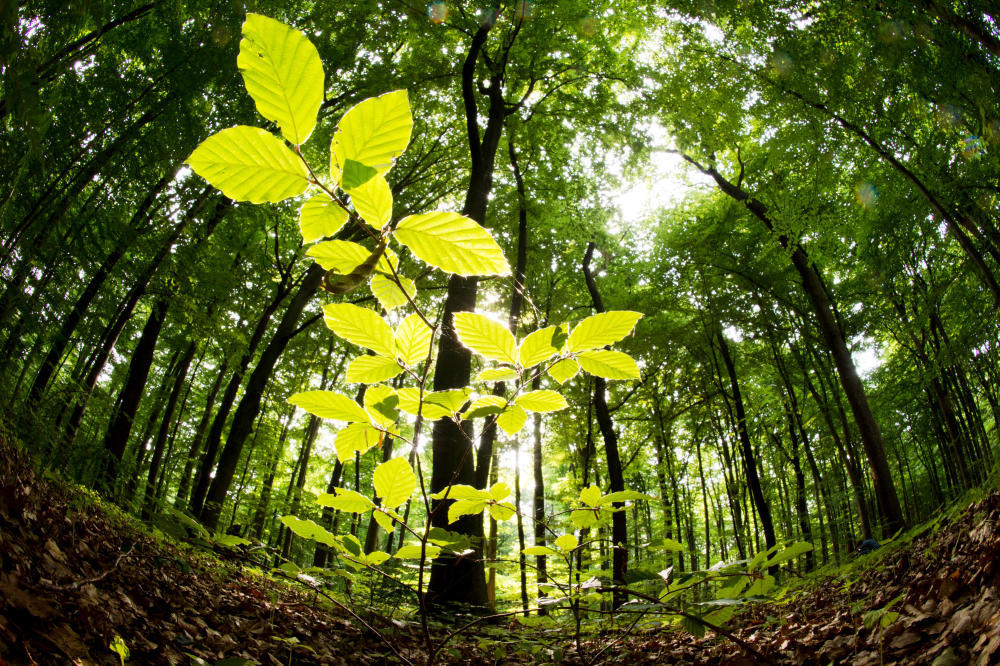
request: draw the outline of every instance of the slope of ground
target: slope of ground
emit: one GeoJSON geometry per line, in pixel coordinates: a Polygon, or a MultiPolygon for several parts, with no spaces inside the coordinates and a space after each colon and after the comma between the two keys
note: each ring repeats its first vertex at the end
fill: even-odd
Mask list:
{"type": "MultiPolygon", "coordinates": [[[[24,454],[0,438],[0,664],[118,664],[120,658],[108,648],[117,635],[130,650],[132,664],[209,663],[239,657],[263,664],[374,664],[400,661],[378,635],[341,610],[331,608],[319,597],[247,572],[236,566],[153,537],[127,517],[115,514],[82,491],[39,477],[24,454]]],[[[673,663],[718,664],[767,663],[848,664],[915,663],[942,666],[1000,664],[1000,492],[993,492],[963,509],[942,515],[893,547],[885,547],[833,576],[815,577],[783,603],[759,604],[736,618],[734,634],[746,647],[713,636],[701,640],[674,630],[627,636],[610,634],[586,641],[578,654],[567,635],[534,639],[547,647],[534,653],[542,660],[570,663],[673,663]]],[[[462,663],[524,663],[525,655],[506,661],[474,636],[462,636],[440,655],[462,663]]],[[[415,623],[379,624],[374,628],[412,661],[419,663],[427,658],[415,623]]],[[[529,637],[530,630],[512,623],[507,638],[529,637]]]]}

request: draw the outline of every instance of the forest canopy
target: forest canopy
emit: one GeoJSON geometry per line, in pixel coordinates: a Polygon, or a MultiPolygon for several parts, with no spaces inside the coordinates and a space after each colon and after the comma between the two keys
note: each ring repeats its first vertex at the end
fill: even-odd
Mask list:
{"type": "Polygon", "coordinates": [[[95,1],[67,7],[45,2],[5,3],[0,44],[0,401],[42,466],[92,489],[162,533],[219,548],[253,550],[258,567],[321,577],[333,594],[389,589],[425,614],[457,604],[545,615],[659,602],[692,632],[723,628],[739,602],[765,596],[785,576],[847,561],[862,541],[886,542],[985,480],[998,458],[1000,254],[1000,18],[989,2],[594,1],[277,3],[95,1]]]}

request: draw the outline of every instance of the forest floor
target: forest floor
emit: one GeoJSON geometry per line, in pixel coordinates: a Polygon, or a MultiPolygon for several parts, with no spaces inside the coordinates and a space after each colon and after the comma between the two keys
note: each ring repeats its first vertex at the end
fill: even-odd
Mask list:
{"type": "MultiPolygon", "coordinates": [[[[0,664],[119,664],[119,658],[108,646],[120,635],[133,664],[365,664],[402,663],[379,637],[379,633],[417,664],[427,659],[418,622],[402,622],[364,629],[345,612],[330,608],[321,597],[153,535],[135,521],[113,510],[78,488],[43,478],[20,449],[0,440],[0,664]]],[[[914,663],[941,666],[1000,663],[1000,492],[992,491],[961,507],[954,507],[897,541],[831,574],[811,576],[781,602],[756,604],[731,621],[732,632],[757,654],[720,637],[695,638],[679,630],[663,629],[652,633],[588,635],[579,654],[568,634],[549,636],[516,624],[501,627],[508,639],[515,635],[533,641],[541,662],[657,664],[831,663],[852,664],[914,663]]],[[[452,663],[525,664],[525,656],[501,657],[473,632],[454,639],[440,657],[452,663]]]]}

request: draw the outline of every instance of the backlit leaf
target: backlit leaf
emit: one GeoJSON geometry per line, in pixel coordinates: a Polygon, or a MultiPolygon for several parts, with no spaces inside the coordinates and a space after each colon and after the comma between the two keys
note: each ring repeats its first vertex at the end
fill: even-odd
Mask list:
{"type": "Polygon", "coordinates": [[[531,391],[518,396],[515,400],[515,404],[527,410],[535,412],[549,412],[561,410],[567,408],[568,404],[565,398],[560,394],[554,391],[546,389],[531,391]]]}
{"type": "Polygon", "coordinates": [[[555,549],[545,546],[538,545],[525,548],[522,552],[526,555],[531,556],[558,555],[558,553],[555,549]]]}
{"type": "Polygon", "coordinates": [[[395,431],[395,423],[398,419],[398,409],[399,399],[394,389],[382,384],[367,387],[364,396],[364,407],[369,414],[374,425],[392,432],[395,431]]]}
{"type": "Polygon", "coordinates": [[[338,432],[335,441],[338,458],[343,464],[353,459],[355,450],[363,454],[369,450],[378,443],[382,435],[381,431],[367,423],[352,423],[338,432]]]}
{"type": "Polygon", "coordinates": [[[309,413],[323,418],[351,422],[368,422],[369,418],[367,414],[357,402],[348,396],[333,391],[315,390],[297,393],[288,398],[288,402],[301,408],[309,413]]]}
{"type": "Polygon", "coordinates": [[[566,345],[566,351],[573,352],[595,349],[615,343],[631,333],[639,319],[643,316],[641,313],[629,311],[610,311],[588,317],[577,324],[570,333],[566,345]]]}
{"type": "Polygon", "coordinates": [[[377,466],[374,473],[374,486],[376,494],[381,497],[383,506],[392,508],[401,505],[409,499],[416,486],[416,478],[411,466],[405,458],[395,457],[377,466]]]}
{"type": "Polygon", "coordinates": [[[394,333],[385,320],[372,310],[347,303],[334,303],[323,306],[325,323],[335,334],[351,343],[370,349],[377,354],[386,358],[395,359],[395,350],[394,333]]]}
{"type": "Polygon", "coordinates": [[[477,354],[488,359],[504,363],[513,364],[517,362],[517,344],[515,338],[506,327],[492,318],[473,312],[456,312],[453,319],[455,329],[462,344],[477,354]]]}
{"type": "Polygon", "coordinates": [[[339,122],[332,141],[331,151],[339,164],[343,165],[349,159],[376,169],[379,174],[383,174],[390,169],[394,161],[405,149],[409,141],[413,123],[406,90],[398,90],[362,101],[346,112],[339,122]]]}
{"type": "Polygon", "coordinates": [[[400,221],[393,233],[398,241],[407,246],[417,258],[446,272],[464,276],[483,275],[510,275],[510,269],[502,250],[487,230],[472,219],[450,212],[432,212],[409,216],[400,221]]]}
{"type": "Polygon", "coordinates": [[[638,379],[640,375],[635,361],[629,356],[621,352],[605,350],[597,350],[578,353],[577,359],[581,367],[590,374],[607,379],[638,379]]]}
{"type": "Polygon", "coordinates": [[[518,378],[519,374],[513,368],[505,367],[486,368],[478,373],[475,379],[476,382],[489,382],[514,380],[518,378]]]}
{"type": "Polygon", "coordinates": [[[565,534],[557,538],[554,543],[559,548],[566,551],[570,551],[576,548],[579,543],[578,538],[572,534],[565,534]]]}
{"type": "Polygon", "coordinates": [[[331,236],[341,229],[348,219],[348,213],[326,194],[321,194],[308,198],[300,210],[299,222],[300,230],[304,242],[310,243],[325,237],[331,236]]]}
{"type": "Polygon", "coordinates": [[[229,197],[235,200],[255,203],[276,202],[302,194],[308,186],[308,171],[299,158],[279,139],[262,129],[246,126],[238,126],[220,131],[203,141],[188,158],[187,162],[195,172],[229,197]]]}
{"type": "MultiPolygon", "coordinates": [[[[445,415],[457,415],[467,401],[472,389],[466,388],[461,389],[452,389],[425,394],[425,408],[433,406],[437,406],[445,410],[445,415]]],[[[425,411],[425,416],[432,418],[427,411],[425,411]]]]}
{"type": "Polygon", "coordinates": [[[453,499],[480,500],[487,501],[491,498],[489,491],[477,489],[472,486],[461,484],[453,484],[429,496],[433,499],[453,499]]]}
{"type": "Polygon", "coordinates": [[[414,366],[428,359],[432,337],[432,330],[418,314],[414,313],[406,317],[398,326],[395,333],[395,342],[398,358],[408,365],[414,366]]]}
{"type": "Polygon", "coordinates": [[[423,549],[419,544],[403,545],[393,556],[399,559],[421,559],[422,554],[428,561],[435,558],[441,553],[441,548],[433,545],[426,545],[423,549]]]}
{"type": "Polygon", "coordinates": [[[488,492],[491,499],[498,502],[505,500],[511,493],[510,487],[505,482],[497,482],[491,486],[488,492]]]}
{"type": "Polygon", "coordinates": [[[349,274],[370,256],[371,251],[357,243],[339,240],[331,240],[318,243],[307,250],[306,255],[313,258],[326,270],[331,270],[344,275],[349,274]]]}
{"type": "Polygon", "coordinates": [[[406,293],[392,279],[380,273],[372,277],[370,284],[372,292],[384,310],[390,311],[398,307],[407,305],[409,301],[405,294],[409,294],[410,300],[414,298],[417,290],[414,281],[399,275],[399,280],[405,289],[406,293]]]}
{"type": "Polygon", "coordinates": [[[464,515],[473,515],[478,514],[484,511],[488,505],[488,500],[474,500],[460,499],[451,504],[448,509],[448,520],[449,524],[454,522],[464,515]]]}
{"type": "Polygon", "coordinates": [[[374,503],[367,497],[355,491],[341,488],[336,488],[334,493],[321,493],[315,502],[321,506],[333,508],[342,511],[353,513],[362,513],[374,507],[374,503]]]}
{"type": "Polygon", "coordinates": [[[498,522],[502,522],[510,519],[517,513],[512,503],[507,502],[502,503],[488,505],[487,510],[491,517],[498,522]]]}
{"type": "Polygon", "coordinates": [[[600,488],[594,484],[586,488],[582,489],[579,495],[579,500],[586,505],[592,507],[596,507],[600,502],[602,494],[600,488]]]}
{"type": "Polygon", "coordinates": [[[462,419],[473,419],[498,414],[502,412],[507,403],[506,399],[502,397],[493,395],[485,395],[476,399],[462,415],[462,419]]]}
{"type": "Polygon", "coordinates": [[[393,378],[403,370],[394,359],[377,356],[363,355],[352,360],[347,369],[345,376],[345,380],[350,383],[375,384],[393,378]]]}
{"type": "Polygon", "coordinates": [[[521,342],[519,350],[519,363],[524,368],[531,368],[558,353],[565,339],[565,334],[560,334],[561,326],[550,326],[528,334],[521,342]]]}
{"type": "Polygon", "coordinates": [[[280,521],[295,534],[302,538],[319,542],[328,546],[333,547],[338,544],[335,535],[313,521],[300,519],[294,516],[289,515],[280,517],[280,521]]]}
{"type": "Polygon", "coordinates": [[[324,97],[324,74],[319,55],[315,47],[302,33],[268,17],[249,13],[243,26],[237,65],[241,72],[248,92],[253,99],[260,114],[278,124],[284,137],[292,144],[303,144],[314,128],[317,114],[324,97]]]}
{"type": "Polygon", "coordinates": [[[376,174],[362,185],[349,190],[351,201],[360,216],[374,228],[381,229],[391,218],[393,199],[391,191],[384,177],[376,174]]]}
{"type": "Polygon", "coordinates": [[[580,365],[575,359],[563,359],[553,364],[548,370],[548,374],[560,384],[564,384],[568,380],[573,378],[580,370],[580,365]]]}
{"type": "Polygon", "coordinates": [[[527,419],[527,415],[523,408],[516,405],[511,405],[501,414],[497,418],[497,424],[510,438],[522,429],[527,419]]]}

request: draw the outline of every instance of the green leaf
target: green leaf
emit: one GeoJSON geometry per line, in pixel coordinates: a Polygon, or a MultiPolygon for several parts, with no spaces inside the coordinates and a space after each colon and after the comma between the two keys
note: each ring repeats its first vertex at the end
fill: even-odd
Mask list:
{"type": "MultiPolygon", "coordinates": [[[[386,552],[376,550],[365,555],[365,563],[371,567],[378,567],[392,557],[386,552]]],[[[376,516],[383,516],[386,514],[378,514],[377,512],[376,516]]]]}
{"type": "Polygon", "coordinates": [[[737,599],[749,583],[751,579],[747,576],[737,576],[731,583],[722,588],[720,588],[716,594],[717,598],[732,599],[737,599]]]}
{"type": "Polygon", "coordinates": [[[497,482],[492,485],[489,490],[489,496],[493,501],[500,502],[506,499],[511,493],[510,487],[505,482],[497,482]]]}
{"type": "Polygon", "coordinates": [[[393,203],[392,193],[384,177],[375,174],[368,181],[361,185],[349,190],[351,201],[360,216],[373,227],[380,230],[390,221],[393,203]]]}
{"type": "MultiPolygon", "coordinates": [[[[338,204],[325,194],[320,194],[309,198],[301,207],[299,221],[300,231],[304,241],[310,243],[325,237],[331,236],[341,229],[348,219],[348,213],[338,204]]],[[[360,261],[347,271],[340,272],[348,272],[361,263],[360,261]]]]}
{"type": "Polygon", "coordinates": [[[522,429],[527,419],[527,415],[524,409],[516,405],[511,405],[502,413],[497,418],[497,424],[505,433],[508,437],[512,437],[522,429]]]}
{"type": "Polygon", "coordinates": [[[597,349],[617,342],[632,332],[637,322],[643,315],[637,312],[627,311],[611,311],[594,315],[586,318],[573,328],[566,343],[566,352],[576,352],[597,349]]]}
{"type": "Polygon", "coordinates": [[[683,552],[687,549],[683,544],[673,539],[665,538],[657,544],[654,549],[677,552],[683,552]]]}
{"type": "Polygon", "coordinates": [[[559,555],[557,550],[546,546],[535,545],[537,546],[531,546],[526,548],[522,551],[525,555],[530,556],[559,555]]]}
{"type": "Polygon", "coordinates": [[[439,527],[432,527],[428,534],[428,541],[434,544],[453,551],[462,551],[470,548],[470,543],[468,535],[452,532],[439,527]]]}
{"type": "Polygon", "coordinates": [[[379,172],[374,168],[349,158],[344,161],[341,179],[341,185],[343,189],[350,190],[360,187],[371,180],[379,172]]]}
{"type": "Polygon", "coordinates": [[[353,242],[338,240],[331,240],[318,243],[307,250],[306,256],[313,258],[326,270],[331,270],[344,275],[349,274],[366,260],[371,255],[371,251],[359,244],[353,242]]]}
{"type": "Polygon", "coordinates": [[[774,556],[767,560],[761,568],[766,569],[770,567],[795,558],[805,553],[813,550],[813,544],[806,542],[794,542],[784,549],[777,552],[774,556]]]}
{"type": "Polygon", "coordinates": [[[588,486],[590,487],[582,489],[579,495],[579,500],[584,504],[591,507],[595,507],[599,506],[601,499],[601,491],[599,487],[595,485],[588,486]]]}
{"type": "Polygon", "coordinates": [[[409,141],[413,123],[406,90],[398,90],[362,101],[346,112],[340,121],[332,141],[331,151],[340,165],[346,165],[349,159],[376,169],[377,173],[383,174],[390,169],[394,161],[405,149],[409,141]]]}
{"type": "Polygon", "coordinates": [[[377,508],[373,512],[373,519],[387,532],[392,532],[394,529],[393,519],[387,514],[377,508]]]}
{"type": "Polygon", "coordinates": [[[414,313],[406,317],[398,326],[395,333],[395,342],[398,358],[408,365],[414,366],[426,360],[429,356],[433,333],[431,329],[418,314],[414,313]]]}
{"type": "Polygon", "coordinates": [[[579,544],[578,538],[572,534],[566,534],[557,538],[554,543],[557,547],[563,550],[568,551],[574,550],[579,544]]]}
{"type": "Polygon", "coordinates": [[[303,520],[291,515],[281,516],[280,520],[291,532],[304,539],[316,541],[331,547],[339,545],[335,536],[324,528],[311,520],[303,520]]]}
{"type": "Polygon", "coordinates": [[[450,212],[433,212],[406,217],[399,222],[394,232],[396,239],[409,248],[417,258],[448,273],[453,273],[464,276],[483,275],[510,275],[510,270],[502,250],[487,230],[472,219],[450,212]]]}
{"type": "Polygon", "coordinates": [[[575,526],[581,529],[591,527],[597,524],[598,520],[596,513],[592,510],[588,509],[575,509],[571,511],[571,520],[575,526]]]}
{"type": "Polygon", "coordinates": [[[652,500],[657,499],[634,490],[626,490],[611,493],[602,497],[601,498],[598,504],[599,506],[616,502],[622,502],[630,500],[652,500]]]}
{"type": "Polygon", "coordinates": [[[395,423],[398,419],[398,411],[399,398],[396,393],[391,387],[384,385],[374,385],[367,388],[364,395],[364,406],[371,418],[373,425],[387,430],[394,431],[395,423]]]}
{"type": "Polygon", "coordinates": [[[280,140],[262,129],[246,126],[237,126],[217,132],[201,143],[188,158],[187,162],[193,170],[231,199],[255,203],[276,202],[302,194],[308,186],[308,171],[299,158],[280,140]]]}
{"type": "Polygon", "coordinates": [[[353,359],[348,366],[344,379],[349,383],[375,384],[392,378],[399,374],[402,370],[396,360],[379,356],[364,355],[353,359]]]}
{"type": "Polygon", "coordinates": [[[690,617],[685,616],[681,618],[681,626],[689,633],[697,638],[701,638],[704,637],[706,629],[705,625],[697,620],[690,617]]]}
{"type": "Polygon", "coordinates": [[[560,332],[563,327],[557,326],[550,326],[528,334],[521,342],[519,349],[519,364],[525,369],[533,367],[558,353],[565,335],[560,332]]]}
{"type": "Polygon", "coordinates": [[[560,394],[554,391],[546,389],[526,392],[515,399],[515,404],[527,410],[535,412],[547,412],[558,411],[567,408],[568,404],[565,398],[560,394]]]}
{"type": "Polygon", "coordinates": [[[515,380],[520,376],[513,368],[502,366],[501,367],[489,368],[485,369],[478,373],[475,379],[476,382],[489,382],[515,380]]]}
{"type": "Polygon", "coordinates": [[[247,90],[261,115],[278,124],[284,137],[292,144],[303,144],[314,129],[317,114],[324,98],[324,74],[319,55],[315,47],[302,33],[268,17],[249,13],[242,27],[243,38],[240,44],[237,66],[241,70],[247,90]]]}
{"type": "Polygon", "coordinates": [[[448,511],[448,520],[449,524],[454,522],[464,515],[475,515],[483,512],[489,504],[487,500],[481,500],[459,499],[450,505],[448,511]]]}
{"type": "Polygon", "coordinates": [[[342,511],[353,513],[362,513],[375,507],[374,503],[367,497],[355,491],[341,488],[335,488],[335,494],[325,493],[320,494],[316,501],[319,505],[336,509],[342,511]]]}
{"type": "Polygon", "coordinates": [[[517,346],[516,339],[505,326],[493,319],[477,313],[469,312],[456,312],[453,317],[455,330],[462,344],[477,354],[491,360],[514,365],[517,361],[517,346]]]}
{"type": "Polygon", "coordinates": [[[638,379],[640,375],[635,361],[628,355],[620,352],[605,350],[587,351],[579,353],[577,358],[580,365],[585,371],[593,375],[607,379],[638,379]]]}
{"type": "Polygon", "coordinates": [[[349,397],[333,391],[315,390],[293,394],[288,400],[288,402],[301,408],[309,413],[323,418],[351,422],[359,422],[368,423],[369,419],[368,415],[356,401],[349,397]]]}
{"type": "Polygon", "coordinates": [[[507,403],[506,399],[502,397],[493,395],[485,395],[476,399],[462,415],[462,419],[473,419],[498,414],[502,412],[507,403]]]}
{"type": "Polygon", "coordinates": [[[383,506],[392,508],[401,505],[409,499],[416,486],[416,478],[412,468],[406,459],[401,457],[395,457],[377,466],[374,473],[374,487],[377,495],[382,498],[383,506]]]}
{"type": "Polygon", "coordinates": [[[428,560],[436,558],[441,553],[441,548],[433,545],[426,545],[425,550],[418,544],[403,545],[393,556],[399,559],[420,559],[423,551],[425,553],[428,560]]]}
{"type": "Polygon", "coordinates": [[[116,634],[109,645],[109,649],[120,657],[120,664],[124,666],[125,661],[129,659],[130,653],[128,648],[124,640],[121,636],[116,634]]]}
{"type": "Polygon", "coordinates": [[[776,584],[774,577],[770,575],[764,575],[763,577],[754,581],[745,592],[745,596],[764,596],[774,588],[776,584]]]}
{"type": "Polygon", "coordinates": [[[507,502],[502,503],[492,504],[487,506],[487,511],[493,519],[499,522],[503,522],[510,519],[515,515],[516,511],[512,503],[507,502]]]}
{"type": "Polygon", "coordinates": [[[425,394],[424,416],[428,418],[439,418],[442,416],[431,416],[431,413],[439,413],[434,411],[428,411],[428,407],[438,407],[444,410],[443,416],[456,416],[467,401],[472,389],[466,388],[461,389],[452,389],[425,394]]]}
{"type": "Polygon", "coordinates": [[[384,310],[390,311],[398,307],[407,305],[409,301],[406,294],[412,299],[416,296],[416,286],[414,281],[406,277],[399,276],[399,280],[405,290],[405,294],[393,279],[381,274],[377,274],[372,277],[370,284],[372,292],[384,310]]]}
{"type": "Polygon", "coordinates": [[[576,376],[580,369],[579,363],[573,359],[563,359],[553,364],[548,370],[548,374],[560,384],[562,384],[576,376]]]}
{"type": "Polygon", "coordinates": [[[323,306],[325,323],[335,334],[351,343],[370,349],[380,356],[392,359],[396,357],[394,334],[390,326],[374,311],[348,303],[334,303],[323,306]]]}
{"type": "Polygon", "coordinates": [[[485,490],[481,490],[465,484],[454,484],[443,489],[431,495],[430,497],[437,500],[446,499],[453,499],[480,500],[487,501],[491,499],[490,493],[485,490]]]}
{"type": "Polygon", "coordinates": [[[363,454],[380,442],[382,435],[381,431],[367,423],[352,423],[338,432],[335,441],[338,457],[342,464],[353,459],[355,450],[363,454]]]}

